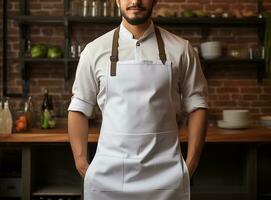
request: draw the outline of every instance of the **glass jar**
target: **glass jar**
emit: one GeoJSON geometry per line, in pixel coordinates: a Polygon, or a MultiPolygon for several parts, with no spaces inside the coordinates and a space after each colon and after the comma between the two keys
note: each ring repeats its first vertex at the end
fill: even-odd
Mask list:
{"type": "Polygon", "coordinates": [[[102,11],[101,1],[99,0],[94,0],[91,2],[90,11],[90,16],[94,17],[101,16],[102,16],[101,10],[102,11]]]}
{"type": "Polygon", "coordinates": [[[27,125],[28,121],[27,123],[27,113],[23,110],[15,110],[13,113],[13,132],[25,132],[29,130],[29,127],[27,125]]]}
{"type": "Polygon", "coordinates": [[[102,16],[105,17],[109,17],[111,13],[110,6],[110,1],[108,0],[104,0],[103,3],[102,12],[102,16]]]}
{"type": "Polygon", "coordinates": [[[71,43],[70,48],[70,56],[71,58],[75,58],[77,55],[77,48],[75,43],[71,43]]]}
{"type": "Polygon", "coordinates": [[[115,0],[110,0],[110,16],[113,17],[115,16],[116,6],[117,8],[115,0]]]}
{"type": "Polygon", "coordinates": [[[87,16],[89,15],[89,8],[90,4],[89,6],[90,2],[89,0],[82,0],[81,3],[82,16],[86,17],[87,16]]]}

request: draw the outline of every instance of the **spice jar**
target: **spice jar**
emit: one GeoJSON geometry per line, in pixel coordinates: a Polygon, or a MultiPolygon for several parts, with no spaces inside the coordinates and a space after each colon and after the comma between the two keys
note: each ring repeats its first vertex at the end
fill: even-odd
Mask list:
{"type": "Polygon", "coordinates": [[[91,2],[90,12],[90,16],[94,17],[101,16],[101,2],[99,0],[95,0],[91,2]]]}
{"type": "Polygon", "coordinates": [[[111,12],[110,14],[110,1],[106,0],[104,1],[103,2],[102,15],[103,17],[107,17],[110,16],[111,12]]]}

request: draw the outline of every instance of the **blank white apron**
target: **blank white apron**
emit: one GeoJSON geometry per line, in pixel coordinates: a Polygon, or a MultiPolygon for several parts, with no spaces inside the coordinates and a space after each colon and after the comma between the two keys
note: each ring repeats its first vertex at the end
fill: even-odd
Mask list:
{"type": "MultiPolygon", "coordinates": [[[[86,173],[84,181],[84,200],[190,200],[189,176],[187,168],[181,154],[179,140],[178,136],[179,132],[176,120],[176,114],[171,97],[172,69],[171,63],[162,59],[157,61],[118,61],[113,59],[117,56],[116,52],[117,46],[113,44],[111,61],[116,63],[108,67],[106,91],[107,91],[107,98],[103,110],[103,119],[96,153],[86,173]]],[[[156,27],[156,35],[158,42],[160,58],[164,51],[164,46],[161,42],[161,36],[159,31],[156,27]]],[[[117,30],[114,37],[114,42],[118,41],[118,34],[117,30]]]]}

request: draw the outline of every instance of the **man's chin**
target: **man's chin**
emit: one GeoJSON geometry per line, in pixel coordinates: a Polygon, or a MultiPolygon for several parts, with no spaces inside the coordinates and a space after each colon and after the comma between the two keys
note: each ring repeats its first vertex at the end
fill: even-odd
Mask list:
{"type": "Polygon", "coordinates": [[[147,20],[147,18],[129,18],[125,17],[126,20],[129,24],[134,25],[139,25],[144,24],[147,20]]]}

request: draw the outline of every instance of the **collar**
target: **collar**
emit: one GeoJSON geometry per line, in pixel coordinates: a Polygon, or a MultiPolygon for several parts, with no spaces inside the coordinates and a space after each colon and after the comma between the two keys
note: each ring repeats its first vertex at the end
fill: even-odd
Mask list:
{"type": "Polygon", "coordinates": [[[151,21],[151,23],[148,28],[147,28],[143,34],[138,40],[133,38],[133,34],[131,32],[127,30],[123,24],[123,21],[120,25],[120,35],[126,37],[126,38],[138,41],[142,41],[143,40],[149,36],[153,33],[155,32],[153,21],[151,21]]]}

